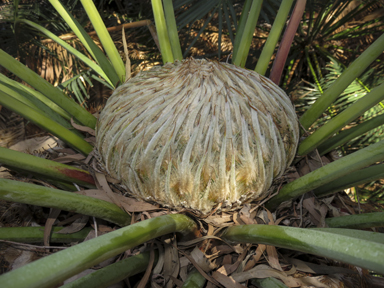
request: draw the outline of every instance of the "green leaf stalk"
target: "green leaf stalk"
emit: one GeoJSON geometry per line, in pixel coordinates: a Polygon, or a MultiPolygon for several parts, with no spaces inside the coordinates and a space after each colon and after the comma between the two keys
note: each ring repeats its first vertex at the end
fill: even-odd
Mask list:
{"type": "Polygon", "coordinates": [[[310,135],[299,144],[297,155],[303,156],[307,154],[313,150],[322,143],[326,141],[329,137],[346,125],[355,119],[366,111],[384,99],[384,83],[377,87],[360,99],[351,105],[341,113],[334,117],[328,122],[317,130],[317,131],[310,135]]]}
{"type": "Polygon", "coordinates": [[[21,63],[0,49],[0,64],[6,69],[10,71],[30,85],[43,94],[72,116],[82,124],[91,128],[94,129],[96,124],[96,118],[82,107],[75,102],[58,89],[38,75],[21,63]]]}
{"type": "Polygon", "coordinates": [[[163,60],[164,64],[169,62],[172,63],[174,62],[174,57],[169,37],[168,29],[164,14],[164,11],[161,0],[151,0],[152,4],[153,14],[154,12],[155,23],[160,45],[161,53],[163,60]]]}
{"type": "Polygon", "coordinates": [[[88,171],[46,159],[24,153],[1,147],[0,148],[0,163],[8,167],[14,168],[34,174],[61,181],[65,181],[71,183],[75,183],[88,188],[95,188],[95,183],[93,178],[88,171]]]}
{"type": "Polygon", "coordinates": [[[339,159],[299,178],[287,184],[280,190],[278,195],[266,202],[266,207],[269,209],[274,209],[282,202],[302,195],[307,192],[333,181],[350,173],[373,164],[384,159],[384,140],[383,140],[339,159]]]}
{"type": "Polygon", "coordinates": [[[92,56],[95,60],[100,66],[103,71],[107,74],[110,80],[113,84],[113,86],[116,86],[120,80],[114,68],[111,64],[108,59],[100,49],[94,42],[85,30],[80,24],[68,11],[58,0],[49,0],[52,5],[76,35],[87,50],[92,56]]]}
{"type": "MultiPolygon", "coordinates": [[[[145,252],[134,256],[129,257],[117,262],[107,266],[94,272],[62,286],[59,287],[64,288],[81,288],[86,287],[99,288],[108,287],[125,279],[132,276],[145,271],[149,264],[150,254],[149,252],[145,252]]],[[[156,263],[158,259],[158,253],[155,253],[155,258],[154,263],[156,263]]]]}
{"type": "Polygon", "coordinates": [[[341,216],[339,217],[327,218],[325,221],[327,226],[331,228],[345,228],[362,229],[376,227],[384,227],[384,212],[374,212],[370,213],[341,216]]]}
{"type": "Polygon", "coordinates": [[[350,83],[355,80],[358,76],[362,74],[367,67],[383,52],[384,48],[384,34],[383,34],[353,62],[333,84],[326,90],[322,96],[318,98],[316,102],[300,117],[300,122],[304,129],[308,129],[321,115],[336,99],[341,93],[344,89],[348,87],[350,83]]]}
{"type": "Polygon", "coordinates": [[[232,63],[237,66],[244,67],[245,65],[248,54],[253,37],[253,35],[256,25],[261,9],[262,4],[262,0],[253,0],[251,5],[247,19],[245,24],[244,29],[242,34],[237,34],[235,38],[240,37],[240,40],[238,48],[233,55],[232,63]]]}
{"type": "Polygon", "coordinates": [[[223,240],[242,243],[264,244],[321,256],[333,259],[354,265],[374,271],[378,273],[384,273],[384,244],[379,243],[328,232],[313,229],[307,229],[292,227],[287,227],[272,225],[265,225],[254,224],[250,225],[241,225],[229,227],[222,236],[223,240]]]}
{"type": "Polygon", "coordinates": [[[196,228],[195,223],[185,215],[176,214],[157,217],[150,219],[122,228],[55,253],[0,276],[0,282],[3,288],[42,288],[56,286],[66,279],[84,270],[134,247],[157,237],[171,233],[178,232],[190,232],[196,228]]]}
{"type": "MultiPolygon", "coordinates": [[[[1,240],[17,242],[22,243],[35,243],[44,244],[44,227],[0,227],[0,238],[1,240]]],[[[92,229],[91,227],[85,228],[78,232],[68,234],[60,233],[56,233],[63,229],[63,227],[53,227],[52,232],[50,236],[50,243],[71,243],[79,241],[83,241],[92,229]]]]}
{"type": "Polygon", "coordinates": [[[118,207],[117,205],[98,199],[65,191],[12,180],[4,179],[0,179],[0,199],[7,201],[9,201],[59,209],[78,213],[103,219],[121,226],[129,225],[131,220],[129,215],[118,207]]]}
{"type": "Polygon", "coordinates": [[[99,38],[105,51],[108,56],[111,63],[115,71],[119,78],[121,83],[124,83],[125,79],[126,69],[125,71],[125,66],[108,31],[105,26],[103,21],[93,1],[89,0],[80,0],[99,38]]]}
{"type": "Polygon", "coordinates": [[[352,187],[356,187],[357,186],[384,178],[384,164],[378,164],[380,165],[375,165],[364,169],[355,171],[346,175],[326,184],[315,189],[313,191],[317,197],[321,197],[332,194],[338,191],[352,187]]]}
{"type": "Polygon", "coordinates": [[[293,3],[293,0],[283,0],[280,6],[270,32],[262,50],[262,51],[255,68],[255,71],[264,76],[267,69],[270,62],[276,46],[286,22],[287,17],[293,3]]]}
{"type": "Polygon", "coordinates": [[[41,113],[40,112],[17,100],[0,90],[0,104],[15,112],[20,115],[29,120],[40,127],[56,136],[62,140],[75,149],[86,155],[88,155],[93,149],[92,145],[85,141],[82,136],[79,136],[79,133],[75,133],[54,121],[41,113]]]}

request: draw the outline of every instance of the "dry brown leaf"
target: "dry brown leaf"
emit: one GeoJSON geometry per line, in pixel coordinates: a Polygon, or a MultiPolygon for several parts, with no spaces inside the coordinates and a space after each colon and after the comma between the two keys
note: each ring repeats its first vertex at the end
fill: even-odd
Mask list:
{"type": "Polygon", "coordinates": [[[133,198],[122,196],[124,195],[118,195],[117,198],[121,203],[121,204],[125,211],[130,212],[141,212],[157,210],[162,209],[159,205],[154,205],[143,201],[139,201],[133,198]]]}
{"type": "Polygon", "coordinates": [[[267,265],[261,264],[245,272],[243,272],[237,273],[232,275],[233,279],[237,281],[238,282],[244,282],[250,279],[255,278],[259,278],[257,279],[272,277],[277,278],[283,281],[285,285],[286,285],[290,287],[300,287],[302,283],[299,280],[285,274],[284,272],[276,270],[268,266],[267,265]]]}
{"type": "Polygon", "coordinates": [[[201,268],[202,269],[206,272],[209,272],[215,268],[215,265],[212,263],[211,262],[200,249],[196,246],[191,252],[190,255],[201,268]]]}
{"type": "Polygon", "coordinates": [[[199,272],[202,276],[212,284],[215,286],[213,286],[208,284],[207,287],[214,287],[219,286],[217,287],[222,287],[215,279],[210,276],[202,269],[201,268],[195,261],[192,257],[188,255],[181,251],[178,251],[187,258],[199,272]]]}
{"type": "Polygon", "coordinates": [[[129,58],[129,56],[127,44],[125,34],[124,26],[123,25],[122,32],[122,39],[124,50],[124,52],[126,60],[125,68],[126,70],[126,74],[125,81],[128,81],[131,77],[131,62],[129,58]]]}
{"type": "Polygon", "coordinates": [[[256,222],[251,216],[250,210],[251,208],[249,204],[245,204],[241,210],[239,212],[240,219],[246,224],[256,224],[256,222]]]}
{"type": "Polygon", "coordinates": [[[237,225],[242,225],[246,224],[242,221],[238,212],[236,212],[234,213],[232,219],[233,217],[233,222],[237,225]]]}
{"type": "Polygon", "coordinates": [[[277,251],[275,247],[270,245],[267,245],[267,260],[269,264],[271,267],[277,269],[275,270],[283,271],[279,262],[279,259],[277,251]]]}
{"type": "Polygon", "coordinates": [[[35,151],[38,152],[43,152],[48,149],[53,148],[59,145],[58,143],[58,139],[55,137],[49,136],[46,136],[42,137],[37,137],[18,142],[18,143],[10,147],[10,149],[26,153],[31,153],[35,151]]]}
{"type": "Polygon", "coordinates": [[[315,225],[318,225],[321,221],[321,215],[318,211],[318,209],[316,209],[318,205],[315,204],[315,198],[313,197],[309,197],[307,196],[303,201],[303,207],[309,212],[313,219],[312,219],[315,225]]]}
{"type": "Polygon", "coordinates": [[[91,146],[96,146],[96,138],[94,137],[88,137],[83,139],[85,140],[85,141],[91,144],[93,145],[91,146]]]}
{"type": "Polygon", "coordinates": [[[150,213],[151,218],[159,217],[160,216],[169,214],[165,211],[160,211],[158,212],[154,212],[150,213]]]}
{"type": "Polygon", "coordinates": [[[297,270],[308,273],[315,274],[354,274],[357,272],[356,271],[346,268],[342,267],[332,266],[320,265],[307,262],[298,259],[290,258],[286,258],[286,259],[289,263],[294,265],[297,270]]]}
{"type": "Polygon", "coordinates": [[[181,266],[180,269],[179,275],[182,281],[185,282],[188,278],[188,266],[181,266]]]}
{"type": "Polygon", "coordinates": [[[84,228],[88,221],[89,217],[89,216],[84,215],[83,214],[81,218],[77,218],[73,223],[57,232],[55,233],[60,234],[69,234],[77,232],[84,228]]]}
{"type": "Polygon", "coordinates": [[[222,261],[222,265],[225,266],[232,265],[233,261],[231,260],[233,260],[233,256],[228,254],[224,256],[222,261]]]}
{"type": "MultiPolygon", "coordinates": [[[[185,246],[183,247],[194,246],[198,243],[208,239],[214,239],[219,240],[225,243],[231,248],[230,252],[236,251],[232,246],[220,238],[216,236],[210,236],[206,235],[208,236],[203,236],[189,241],[181,242],[178,243],[179,246],[185,246]]],[[[222,247],[220,246],[215,246],[218,247],[222,247]]],[[[225,246],[224,244],[223,246],[225,246]]]]}
{"type": "Polygon", "coordinates": [[[155,241],[156,247],[157,245],[158,253],[158,260],[156,265],[152,271],[153,274],[160,274],[163,269],[164,263],[164,251],[162,243],[158,242],[160,241],[155,241]]]}
{"type": "Polygon", "coordinates": [[[280,217],[280,218],[276,220],[275,225],[279,225],[281,222],[282,221],[288,216],[282,216],[284,217],[280,217]]]}
{"type": "Polygon", "coordinates": [[[61,148],[55,151],[59,152],[57,153],[71,155],[79,154],[71,148],[61,148]]]}
{"type": "Polygon", "coordinates": [[[236,271],[248,253],[248,251],[251,246],[251,244],[247,244],[245,248],[241,254],[239,256],[235,263],[234,263],[228,267],[226,269],[227,274],[225,275],[229,275],[236,271]]]}
{"type": "Polygon", "coordinates": [[[52,208],[50,211],[48,218],[45,224],[44,231],[44,238],[43,236],[44,242],[44,246],[49,246],[49,241],[52,230],[53,225],[57,218],[61,212],[61,210],[60,209],[52,208]]]}
{"type": "Polygon", "coordinates": [[[122,208],[122,206],[120,202],[117,198],[115,193],[111,190],[104,174],[97,172],[95,172],[96,180],[97,178],[96,184],[99,189],[105,191],[105,192],[112,201],[112,203],[113,203],[119,207],[122,208]]]}
{"type": "MultiPolygon", "coordinates": [[[[352,215],[356,214],[354,210],[352,209],[354,208],[349,207],[345,202],[343,199],[343,197],[339,194],[337,194],[338,198],[342,204],[348,211],[351,215],[352,215]]],[[[348,214],[343,214],[346,215],[348,214]]]]}
{"type": "Polygon", "coordinates": [[[222,255],[223,254],[228,254],[234,252],[236,252],[232,246],[228,245],[216,245],[218,246],[214,246],[211,250],[212,254],[222,255]]]}
{"type": "Polygon", "coordinates": [[[174,287],[172,286],[175,285],[179,288],[179,287],[181,288],[183,285],[183,281],[180,280],[171,275],[170,277],[173,283],[174,284],[170,287],[174,287]]]}
{"type": "MultiPolygon", "coordinates": [[[[114,198],[118,201],[125,211],[132,213],[135,212],[140,212],[151,211],[161,209],[158,205],[153,205],[149,203],[143,201],[139,201],[133,198],[128,197],[118,194],[111,192],[114,194],[114,198]]],[[[76,192],[75,193],[92,197],[112,203],[114,203],[112,199],[106,194],[104,190],[96,189],[87,189],[89,190],[84,190],[76,192]]],[[[156,214],[151,213],[149,217],[156,217],[156,214]]],[[[161,216],[165,213],[159,212],[161,216]]]]}
{"type": "Polygon", "coordinates": [[[246,265],[244,269],[244,271],[246,271],[254,267],[256,264],[260,259],[266,249],[267,246],[263,244],[259,244],[256,250],[256,255],[251,256],[253,257],[246,265]]]}
{"type": "Polygon", "coordinates": [[[171,237],[169,238],[164,240],[164,242],[169,245],[165,245],[164,250],[164,265],[163,274],[165,278],[167,288],[172,288],[173,286],[173,282],[170,276],[177,277],[180,268],[179,263],[179,257],[177,247],[176,239],[175,237],[171,237]]]}
{"type": "MultiPolygon", "coordinates": [[[[58,224],[57,222],[57,226],[63,226],[71,223],[77,219],[82,217],[84,215],[80,214],[76,214],[64,220],[59,222],[58,224]]],[[[74,193],[76,193],[75,191],[74,193]]]]}
{"type": "Polygon", "coordinates": [[[205,222],[209,224],[213,224],[212,225],[220,227],[225,226],[229,226],[224,223],[226,223],[232,221],[232,216],[230,215],[222,215],[224,216],[213,215],[212,217],[212,215],[204,219],[204,223],[205,222]]]}
{"type": "Polygon", "coordinates": [[[146,270],[137,288],[144,288],[146,285],[148,281],[151,274],[154,261],[155,257],[155,255],[153,247],[153,242],[151,245],[150,257],[148,265],[146,270]]]}
{"type": "Polygon", "coordinates": [[[69,155],[60,157],[54,159],[55,162],[64,163],[68,163],[73,162],[80,161],[85,159],[85,156],[81,154],[77,154],[73,155],[69,155]]]}
{"type": "Polygon", "coordinates": [[[80,125],[75,123],[73,120],[73,118],[71,118],[71,125],[75,128],[80,131],[89,133],[90,135],[95,136],[95,130],[89,127],[80,125]]]}
{"type": "Polygon", "coordinates": [[[268,225],[275,225],[275,221],[272,213],[268,210],[266,210],[267,212],[268,221],[268,225]]]}
{"type": "Polygon", "coordinates": [[[289,183],[299,178],[300,178],[300,176],[298,172],[297,172],[295,168],[295,171],[286,175],[287,182],[289,183]]]}
{"type": "Polygon", "coordinates": [[[217,271],[216,271],[212,273],[212,277],[226,288],[246,288],[246,286],[242,285],[231,277],[232,276],[227,276],[217,271]]]}
{"type": "MultiPolygon", "coordinates": [[[[335,287],[343,287],[344,285],[343,286],[333,285],[335,286],[330,286],[320,281],[324,279],[324,276],[320,276],[314,277],[305,276],[300,278],[299,279],[302,284],[300,285],[307,287],[327,288],[335,287]]],[[[339,280],[337,284],[342,284],[339,280]]]]}

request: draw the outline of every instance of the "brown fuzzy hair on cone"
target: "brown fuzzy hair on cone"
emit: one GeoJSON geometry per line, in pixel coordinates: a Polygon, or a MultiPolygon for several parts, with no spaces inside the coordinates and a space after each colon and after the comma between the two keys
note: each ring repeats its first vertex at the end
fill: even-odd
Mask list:
{"type": "Polygon", "coordinates": [[[96,130],[97,148],[107,171],[111,176],[120,180],[135,197],[149,201],[154,201],[170,208],[186,208],[196,210],[203,214],[209,213],[214,206],[220,203],[223,210],[233,209],[244,203],[249,202],[266,194],[274,179],[281,176],[294,158],[299,136],[298,121],[293,107],[287,95],[276,85],[258,73],[229,64],[190,58],[142,72],[119,87],[109,99],[99,118],[96,130]]]}

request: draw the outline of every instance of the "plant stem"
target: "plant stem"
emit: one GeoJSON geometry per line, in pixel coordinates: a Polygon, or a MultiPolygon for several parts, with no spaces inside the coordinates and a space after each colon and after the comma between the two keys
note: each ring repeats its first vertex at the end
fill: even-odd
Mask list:
{"type": "Polygon", "coordinates": [[[174,62],[174,56],[172,52],[171,44],[169,39],[169,35],[165,19],[164,12],[161,0],[151,0],[153,12],[155,20],[156,29],[158,36],[160,44],[161,52],[164,64],[169,62],[172,63],[174,62]]]}
{"type": "Polygon", "coordinates": [[[321,197],[332,194],[338,191],[348,188],[357,186],[384,178],[384,164],[378,164],[380,165],[375,165],[361,170],[355,171],[326,184],[315,189],[313,191],[317,197],[321,197]]]}
{"type": "Polygon", "coordinates": [[[265,225],[254,224],[250,225],[241,225],[229,227],[222,236],[222,239],[234,242],[270,245],[316,255],[333,259],[344,262],[374,271],[378,273],[384,273],[384,245],[379,243],[359,239],[338,234],[325,232],[312,229],[307,229],[292,227],[287,227],[272,225],[265,225]]]}
{"type": "Polygon", "coordinates": [[[75,133],[54,121],[25,104],[13,98],[7,94],[0,90],[0,104],[4,106],[32,122],[42,128],[56,136],[62,140],[75,149],[86,155],[88,155],[94,148],[80,136],[76,133],[75,133]]]}
{"type": "Polygon", "coordinates": [[[117,73],[107,58],[97,45],[96,45],[92,39],[80,24],[68,11],[58,0],[49,0],[49,1],[61,16],[71,29],[76,35],[87,50],[92,56],[100,66],[103,71],[107,74],[110,80],[115,87],[120,80],[117,73]]]}
{"type": "Polygon", "coordinates": [[[109,58],[115,71],[119,78],[121,83],[124,83],[125,79],[125,75],[126,73],[124,64],[108,31],[107,30],[99,13],[92,0],[80,0],[101,42],[105,51],[109,58]]]}
{"type": "MultiPolygon", "coordinates": [[[[42,244],[44,241],[44,227],[0,227],[0,238],[1,240],[18,242],[23,243],[38,243],[42,244]]],[[[80,241],[83,241],[92,229],[93,228],[85,228],[78,232],[67,234],[55,233],[63,229],[63,227],[53,227],[52,232],[50,236],[50,243],[68,243],[80,241]]]]}
{"type": "Polygon", "coordinates": [[[296,32],[302,17],[305,8],[306,0],[297,0],[289,22],[285,31],[273,64],[269,78],[276,84],[278,85],[280,81],[281,77],[286,61],[289,52],[296,32]]]}
{"type": "Polygon", "coordinates": [[[287,17],[293,3],[293,0],[283,0],[280,6],[272,27],[257,63],[255,71],[264,76],[270,61],[275,49],[277,43],[280,37],[282,31],[285,25],[287,17]]]}
{"type": "Polygon", "coordinates": [[[56,208],[63,210],[79,213],[90,216],[94,216],[111,222],[121,226],[129,225],[130,221],[130,216],[116,205],[102,200],[61,190],[31,184],[7,179],[0,179],[0,199],[8,201],[16,202],[45,207],[56,208]]]}
{"type": "MultiPolygon", "coordinates": [[[[246,24],[248,17],[250,9],[252,2],[252,0],[246,0],[243,6],[237,30],[236,31],[236,36],[234,40],[233,47],[233,55],[237,55],[237,51],[241,41],[241,35],[245,34],[244,33],[245,24],[246,24]]],[[[225,7],[225,2],[223,2],[223,7],[225,7]]],[[[229,32],[230,31],[230,27],[228,27],[229,32]]],[[[226,24],[229,26],[229,23],[226,24]]]]}
{"type": "MultiPolygon", "coordinates": [[[[150,252],[145,252],[137,255],[126,258],[113,264],[107,266],[94,272],[62,286],[59,288],[81,288],[86,287],[99,288],[108,287],[125,279],[141,272],[145,271],[149,263],[150,256],[150,252]]],[[[155,263],[157,263],[158,257],[158,252],[155,255],[155,263]]]]}
{"type": "Polygon", "coordinates": [[[284,201],[300,196],[305,193],[335,180],[348,174],[378,162],[384,160],[384,140],[383,140],[365,148],[341,158],[320,168],[297,179],[287,184],[280,190],[278,195],[267,201],[266,206],[270,210],[275,208],[284,201]]]}
{"type": "Polygon", "coordinates": [[[173,53],[174,60],[180,60],[180,62],[183,58],[179,39],[177,29],[172,0],[163,0],[164,4],[164,9],[166,21],[167,25],[171,48],[173,53]]]}
{"type": "Polygon", "coordinates": [[[323,90],[318,79],[316,74],[315,69],[314,69],[309,56],[309,48],[307,45],[305,48],[305,53],[307,61],[307,63],[309,67],[313,78],[320,93],[321,94],[323,94],[323,90]]]}
{"type": "Polygon", "coordinates": [[[336,99],[340,95],[342,91],[350,85],[358,76],[362,74],[367,67],[383,52],[384,48],[384,33],[352,63],[329,88],[325,91],[323,95],[319,97],[315,103],[304,113],[300,119],[301,124],[304,129],[308,129],[320,116],[336,99]]]}
{"type": "Polygon", "coordinates": [[[347,142],[373,129],[384,124],[384,113],[360,124],[356,126],[342,131],[338,134],[333,137],[328,139],[318,146],[318,150],[320,155],[324,155],[347,142]]]}
{"type": "Polygon", "coordinates": [[[36,174],[53,179],[79,184],[79,185],[90,188],[95,188],[95,183],[93,178],[88,171],[60,163],[50,160],[38,157],[24,153],[1,147],[0,148],[0,161],[3,165],[36,174]]]}
{"type": "Polygon", "coordinates": [[[383,244],[384,242],[384,234],[379,232],[363,231],[362,230],[348,229],[342,228],[344,229],[336,228],[308,228],[311,229],[332,233],[338,234],[346,236],[374,242],[381,244],[383,244]]]}
{"type": "Polygon", "coordinates": [[[157,217],[146,220],[117,230],[87,241],[50,255],[7,273],[0,276],[0,282],[3,288],[37,288],[52,287],[58,285],[64,280],[90,267],[138,245],[160,236],[175,232],[183,232],[192,231],[196,227],[194,221],[184,215],[176,214],[157,217]]]}
{"type": "Polygon", "coordinates": [[[38,30],[43,33],[49,38],[53,40],[58,44],[60,45],[73,55],[83,62],[93,70],[102,78],[107,82],[113,87],[114,85],[109,78],[105,73],[101,67],[99,66],[86,56],[70,45],[45,28],[31,21],[25,19],[21,19],[17,21],[23,23],[24,23],[38,30]]]}
{"type": "Polygon", "coordinates": [[[326,225],[331,228],[345,228],[362,229],[376,227],[384,227],[384,212],[374,212],[370,213],[358,214],[330,218],[326,218],[325,221],[326,225]]]}
{"type": "Polygon", "coordinates": [[[12,90],[12,95],[3,88],[1,90],[10,95],[15,97],[15,94],[20,94],[26,99],[27,99],[35,105],[47,115],[54,120],[64,126],[62,122],[69,123],[70,119],[71,119],[71,115],[66,112],[56,104],[48,98],[39,92],[20,83],[15,81],[8,78],[3,74],[0,74],[0,81],[4,86],[8,86],[8,88],[12,90]],[[60,117],[67,121],[58,120],[60,117]]]}
{"type": "Polygon", "coordinates": [[[201,275],[201,274],[197,269],[193,269],[188,275],[188,277],[184,283],[182,287],[183,288],[200,288],[205,286],[206,281],[205,277],[201,275]]]}
{"type": "Polygon", "coordinates": [[[379,86],[374,88],[373,90],[357,101],[351,105],[341,113],[334,117],[328,122],[316,131],[301,142],[298,148],[298,155],[302,156],[307,154],[313,150],[322,143],[326,141],[329,137],[346,125],[358,117],[366,111],[381,101],[384,97],[384,83],[379,86]]]}
{"type": "Polygon", "coordinates": [[[253,0],[244,28],[243,33],[241,34],[237,34],[235,38],[240,37],[240,40],[236,54],[233,54],[233,64],[237,66],[244,67],[245,65],[248,54],[257,22],[261,9],[262,4],[262,0],[253,0]]]}
{"type": "Polygon", "coordinates": [[[91,128],[94,129],[96,124],[96,118],[82,107],[75,102],[67,96],[61,91],[45,80],[21,63],[0,49],[0,64],[6,69],[10,71],[14,74],[39,91],[76,119],[82,124],[91,128]]]}

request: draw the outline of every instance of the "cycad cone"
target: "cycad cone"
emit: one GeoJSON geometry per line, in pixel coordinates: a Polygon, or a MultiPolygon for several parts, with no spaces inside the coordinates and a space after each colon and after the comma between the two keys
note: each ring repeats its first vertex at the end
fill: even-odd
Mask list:
{"type": "Polygon", "coordinates": [[[228,64],[202,60],[187,59],[182,61],[154,68],[146,72],[142,72],[119,87],[109,99],[99,118],[96,132],[97,148],[107,171],[113,177],[121,180],[131,194],[140,199],[154,201],[168,207],[178,208],[185,207],[205,215],[216,205],[221,203],[223,210],[233,209],[244,203],[263,198],[271,185],[274,178],[281,176],[294,157],[299,134],[297,117],[289,98],[279,87],[258,73],[228,64]]]}

